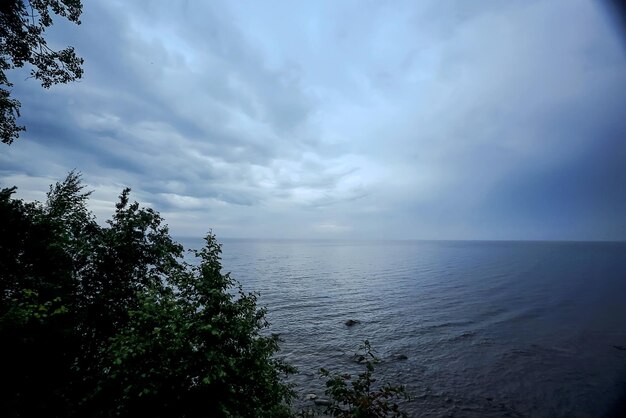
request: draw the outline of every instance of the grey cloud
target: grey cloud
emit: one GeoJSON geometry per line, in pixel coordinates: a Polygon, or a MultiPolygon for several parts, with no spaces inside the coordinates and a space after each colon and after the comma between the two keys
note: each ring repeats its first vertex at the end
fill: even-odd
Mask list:
{"type": "Polygon", "coordinates": [[[60,24],[53,35],[60,45],[69,41],[86,59],[84,81],[44,91],[32,80],[16,83],[15,95],[22,100],[28,133],[0,155],[0,174],[32,188],[41,183],[26,178],[60,178],[72,167],[84,171],[86,181],[105,190],[97,203],[99,211],[117,188],[130,185],[138,198],[161,210],[178,234],[192,234],[211,225],[227,236],[398,238],[626,238],[623,221],[624,148],[619,142],[626,132],[621,112],[626,95],[626,61],[619,41],[600,13],[591,3],[564,0],[551,2],[528,1],[357,3],[278,4],[186,1],[175,5],[158,1],[87,3],[81,28],[60,24]]]}

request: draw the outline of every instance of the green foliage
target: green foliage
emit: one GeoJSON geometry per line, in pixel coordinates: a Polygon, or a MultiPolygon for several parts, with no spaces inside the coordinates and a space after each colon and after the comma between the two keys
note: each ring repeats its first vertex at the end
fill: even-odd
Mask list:
{"type": "Polygon", "coordinates": [[[105,227],[97,224],[86,206],[89,196],[76,173],[70,173],[66,180],[51,188],[46,203],[27,203],[13,198],[14,188],[0,190],[0,328],[0,356],[11,361],[13,367],[5,367],[0,378],[0,408],[5,416],[172,416],[185,417],[198,416],[277,417],[290,415],[291,388],[280,379],[293,368],[274,358],[278,347],[276,339],[260,334],[267,324],[264,309],[258,309],[256,295],[247,293],[227,274],[221,274],[220,246],[209,232],[204,248],[196,252],[200,264],[193,266],[182,261],[183,248],[173,240],[157,212],[129,202],[129,190],[124,190],[112,218],[105,227]]]}
{"type": "Polygon", "coordinates": [[[408,400],[409,397],[403,386],[396,386],[389,384],[377,384],[377,380],[374,376],[374,365],[380,360],[374,355],[369,341],[365,340],[363,345],[360,349],[361,353],[357,355],[359,362],[364,365],[366,370],[354,379],[351,374],[333,373],[321,368],[321,375],[326,378],[326,395],[330,397],[332,403],[326,408],[326,413],[334,417],[350,418],[407,417],[395,400],[408,400]]]}
{"type": "Polygon", "coordinates": [[[12,98],[10,88],[12,84],[6,76],[6,70],[20,68],[27,64],[32,65],[31,76],[41,81],[43,87],[48,88],[55,83],[66,83],[81,78],[83,60],[77,56],[73,48],[69,47],[56,51],[49,47],[44,36],[45,30],[53,24],[53,14],[63,17],[74,23],[79,24],[82,11],[81,0],[3,0],[0,4],[0,137],[3,143],[11,144],[25,128],[17,125],[16,118],[19,117],[20,102],[12,98]]]}
{"type": "MultiPolygon", "coordinates": [[[[276,358],[278,338],[261,332],[268,326],[265,309],[257,307],[257,294],[246,293],[236,281],[221,271],[221,247],[210,232],[202,249],[193,252],[199,263],[191,265],[183,261],[183,247],[173,241],[159,213],[129,200],[130,189],[123,190],[112,217],[105,226],[98,225],[87,207],[90,192],[86,192],[79,174],[71,172],[64,181],[51,187],[45,203],[29,203],[13,198],[15,188],[0,190],[0,286],[0,358],[11,363],[0,375],[0,409],[2,416],[91,417],[127,416],[180,417],[293,417],[289,405],[295,393],[282,379],[295,369],[276,358]]],[[[368,417],[405,416],[393,400],[407,397],[402,386],[377,385],[372,373],[377,360],[366,340],[363,357],[366,371],[353,380],[350,376],[321,371],[327,379],[327,393],[333,401],[326,412],[335,417],[368,417]]]]}
{"type": "Polygon", "coordinates": [[[36,416],[41,411],[54,411],[51,416],[67,416],[67,395],[70,391],[72,363],[80,348],[78,333],[74,332],[78,299],[72,247],[81,232],[75,220],[83,218],[85,230],[89,229],[92,220],[83,206],[88,194],[82,193],[78,175],[71,173],[63,184],[58,186],[64,190],[73,190],[72,197],[51,191],[46,205],[25,202],[11,198],[16,188],[0,190],[0,259],[0,354],[3,359],[10,359],[12,367],[3,367],[0,389],[0,407],[6,416],[36,416]],[[57,216],[55,209],[64,206],[64,216],[57,216]]]}

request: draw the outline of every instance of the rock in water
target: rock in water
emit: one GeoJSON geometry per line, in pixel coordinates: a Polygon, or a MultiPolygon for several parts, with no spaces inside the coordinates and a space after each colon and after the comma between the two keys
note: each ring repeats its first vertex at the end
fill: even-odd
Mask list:
{"type": "Polygon", "coordinates": [[[319,399],[315,399],[314,402],[316,405],[321,406],[329,406],[332,404],[330,400],[321,398],[319,399]]]}
{"type": "Polygon", "coordinates": [[[357,320],[348,319],[345,323],[346,326],[350,327],[359,323],[361,322],[357,320]]]}
{"type": "Polygon", "coordinates": [[[367,358],[365,356],[361,355],[355,355],[354,357],[354,361],[359,364],[363,364],[367,362],[367,358]]]}

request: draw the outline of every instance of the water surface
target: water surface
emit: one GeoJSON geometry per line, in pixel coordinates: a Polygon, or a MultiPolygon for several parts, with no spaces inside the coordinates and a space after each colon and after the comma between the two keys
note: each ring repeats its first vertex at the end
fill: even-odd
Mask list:
{"type": "MultiPolygon", "coordinates": [[[[415,400],[407,406],[412,416],[498,417],[503,416],[572,417],[617,416],[626,388],[626,295],[626,243],[529,242],[320,241],[223,240],[223,266],[249,290],[260,292],[260,304],[267,306],[273,332],[281,333],[281,355],[301,370],[293,379],[303,393],[323,393],[322,381],[316,375],[320,367],[341,370],[359,370],[351,357],[362,340],[369,339],[383,362],[377,367],[381,377],[406,385],[415,400]],[[348,318],[361,321],[351,328],[343,325],[348,318]],[[407,356],[406,361],[395,358],[399,354],[407,356]]],[[[198,247],[200,241],[182,240],[185,244],[198,247]]]]}

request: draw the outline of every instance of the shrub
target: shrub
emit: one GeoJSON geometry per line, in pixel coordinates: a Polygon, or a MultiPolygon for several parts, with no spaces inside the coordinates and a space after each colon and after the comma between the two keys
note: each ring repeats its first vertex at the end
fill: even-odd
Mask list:
{"type": "MultiPolygon", "coordinates": [[[[257,306],[257,294],[245,292],[229,274],[222,273],[221,248],[211,232],[206,235],[204,248],[193,252],[199,263],[190,264],[183,261],[183,247],[171,238],[159,214],[129,201],[130,189],[122,191],[113,217],[102,227],[87,208],[89,196],[78,173],[71,172],[64,181],[51,187],[45,203],[28,203],[12,197],[16,188],[0,189],[0,357],[4,363],[0,377],[0,410],[2,416],[93,417],[125,416],[180,417],[290,417],[293,388],[282,378],[296,369],[276,358],[278,338],[262,332],[268,325],[265,309],[257,306]]],[[[402,386],[376,386],[372,366],[378,361],[366,340],[363,357],[366,371],[355,378],[322,370],[327,380],[327,394],[333,400],[326,412],[335,417],[364,417],[405,416],[393,400],[407,397],[402,386]]]]}
{"type": "Polygon", "coordinates": [[[294,369],[274,357],[278,349],[277,340],[260,334],[267,324],[264,309],[257,308],[257,295],[245,292],[230,276],[221,272],[221,248],[211,233],[206,236],[204,248],[194,253],[199,259],[198,265],[187,264],[182,260],[183,250],[170,236],[158,213],[129,202],[129,189],[124,190],[111,220],[104,226],[98,225],[86,206],[89,197],[78,174],[71,172],[64,181],[51,188],[46,203],[27,203],[12,197],[15,188],[0,190],[0,333],[2,360],[11,362],[11,367],[3,366],[0,406],[5,416],[131,416],[288,416],[292,390],[280,378],[294,369]]]}
{"type": "Polygon", "coordinates": [[[326,409],[326,413],[334,417],[351,418],[407,417],[406,413],[401,410],[396,400],[410,400],[403,386],[387,384],[377,384],[377,380],[374,376],[374,365],[380,361],[374,354],[369,341],[365,340],[356,357],[360,363],[364,365],[365,371],[354,378],[351,374],[339,373],[332,373],[325,369],[321,369],[321,374],[326,380],[326,395],[330,397],[331,403],[326,409]]]}

